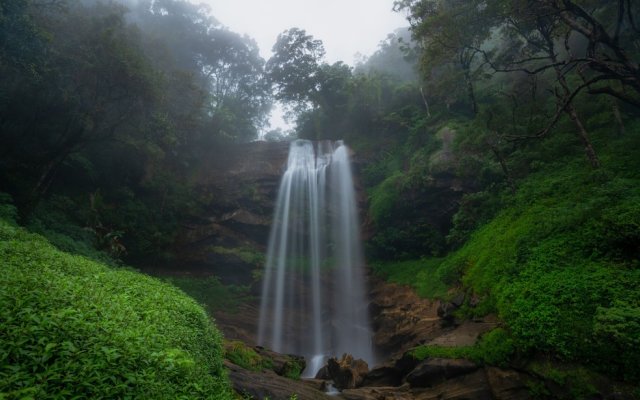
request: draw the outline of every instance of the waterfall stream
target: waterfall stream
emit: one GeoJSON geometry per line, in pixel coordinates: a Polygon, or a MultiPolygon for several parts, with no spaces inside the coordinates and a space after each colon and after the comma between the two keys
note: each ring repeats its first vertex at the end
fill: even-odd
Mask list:
{"type": "Polygon", "coordinates": [[[263,282],[258,338],[259,344],[278,352],[304,355],[308,363],[304,376],[313,377],[329,357],[347,353],[373,364],[372,337],[366,299],[360,231],[348,150],[342,142],[320,142],[315,145],[311,141],[297,140],[291,143],[287,167],[280,184],[270,236],[263,282]]]}

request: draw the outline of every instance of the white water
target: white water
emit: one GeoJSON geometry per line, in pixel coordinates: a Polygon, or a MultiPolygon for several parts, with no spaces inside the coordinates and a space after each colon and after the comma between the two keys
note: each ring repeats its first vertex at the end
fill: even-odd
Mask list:
{"type": "Polygon", "coordinates": [[[348,150],[342,143],[319,142],[316,146],[310,141],[298,140],[291,143],[287,168],[281,180],[270,237],[263,283],[258,339],[259,344],[278,352],[304,355],[308,363],[304,376],[313,377],[329,357],[348,353],[373,365],[372,337],[365,293],[363,260],[355,195],[348,150]]]}

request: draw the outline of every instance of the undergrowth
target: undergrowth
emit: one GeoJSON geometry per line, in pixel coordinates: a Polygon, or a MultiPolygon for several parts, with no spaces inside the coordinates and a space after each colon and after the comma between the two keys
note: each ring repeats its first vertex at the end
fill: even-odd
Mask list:
{"type": "MultiPolygon", "coordinates": [[[[632,149],[639,149],[639,139],[632,136],[600,144],[602,167],[596,170],[587,168],[582,154],[570,155],[538,164],[535,172],[518,182],[516,193],[502,196],[502,207],[493,218],[472,232],[469,239],[462,247],[443,258],[374,264],[374,270],[386,276],[389,280],[413,286],[424,297],[447,298],[447,288],[456,288],[472,295],[466,298],[480,299],[484,313],[498,313],[520,354],[545,354],[563,362],[581,364],[614,378],[636,383],[640,378],[640,292],[640,159],[632,149]]],[[[477,357],[473,349],[455,350],[430,349],[431,352],[471,352],[465,356],[477,357]]]]}
{"type": "Polygon", "coordinates": [[[62,252],[41,237],[4,222],[0,222],[0,360],[0,399],[121,398],[188,399],[230,399],[231,395],[222,360],[221,336],[203,309],[178,289],[156,279],[123,269],[114,269],[83,257],[62,252]]]}

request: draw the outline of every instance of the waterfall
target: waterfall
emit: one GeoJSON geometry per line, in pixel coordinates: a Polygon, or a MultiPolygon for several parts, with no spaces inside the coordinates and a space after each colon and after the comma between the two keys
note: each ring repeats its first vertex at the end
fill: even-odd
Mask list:
{"type": "Polygon", "coordinates": [[[349,353],[372,364],[374,360],[363,270],[364,266],[354,188],[348,150],[342,142],[318,142],[315,147],[311,141],[297,140],[291,143],[287,167],[280,184],[270,236],[263,282],[258,338],[258,343],[278,352],[304,355],[309,363],[304,375],[313,377],[328,357],[349,353]]]}

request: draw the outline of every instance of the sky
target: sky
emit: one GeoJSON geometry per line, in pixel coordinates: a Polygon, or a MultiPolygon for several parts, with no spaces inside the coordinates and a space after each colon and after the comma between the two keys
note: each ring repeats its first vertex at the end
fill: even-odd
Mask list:
{"type": "MultiPolygon", "coordinates": [[[[212,15],[223,25],[240,34],[246,34],[256,40],[263,58],[268,59],[271,55],[271,49],[280,33],[289,28],[297,27],[305,30],[315,38],[322,40],[326,51],[326,61],[330,63],[341,61],[353,66],[357,58],[356,53],[367,56],[375,52],[379,43],[390,33],[396,29],[408,25],[403,14],[392,12],[393,0],[191,0],[196,3],[205,3],[210,6],[212,15]]],[[[282,119],[282,110],[277,107],[270,118],[271,128],[289,129],[290,125],[282,119]]]]}
{"type": "Polygon", "coordinates": [[[277,38],[278,34],[289,28],[296,27],[303,29],[316,38],[323,41],[329,62],[342,61],[353,66],[356,52],[369,56],[375,51],[379,42],[396,29],[408,25],[403,14],[392,12],[393,0],[191,0],[197,3],[203,2],[210,5],[212,14],[219,22],[235,32],[248,35],[256,40],[265,59],[269,58],[271,49],[277,38]]]}

